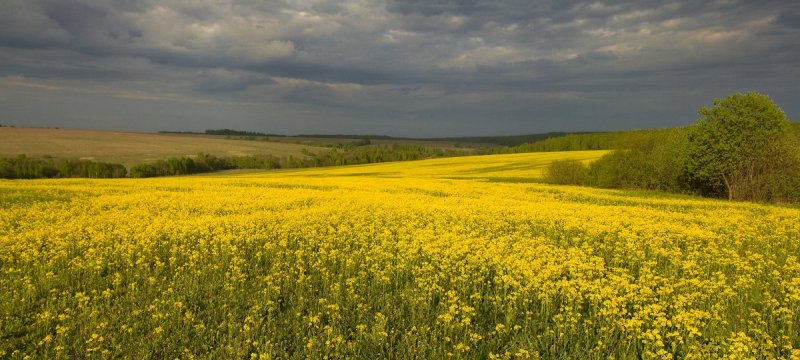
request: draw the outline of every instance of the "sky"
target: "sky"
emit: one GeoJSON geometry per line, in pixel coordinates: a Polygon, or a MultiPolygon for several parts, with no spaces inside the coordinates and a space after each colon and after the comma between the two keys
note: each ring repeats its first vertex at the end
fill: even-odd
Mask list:
{"type": "Polygon", "coordinates": [[[0,125],[147,131],[196,131],[224,128],[284,134],[379,134],[416,137],[525,134],[558,131],[593,131],[680,126],[696,121],[698,108],[735,92],[759,91],[768,94],[794,121],[800,118],[800,1],[624,1],[432,0],[207,0],[1,0],[0,5],[0,125]]]}

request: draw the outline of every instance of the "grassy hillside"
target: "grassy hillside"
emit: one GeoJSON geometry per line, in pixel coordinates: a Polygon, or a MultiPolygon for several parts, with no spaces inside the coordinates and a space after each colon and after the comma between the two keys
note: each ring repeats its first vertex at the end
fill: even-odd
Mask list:
{"type": "Polygon", "coordinates": [[[326,149],[305,145],[275,142],[230,140],[225,137],[105,131],[0,127],[0,157],[12,157],[22,153],[32,157],[49,156],[60,158],[83,158],[98,161],[120,163],[128,167],[137,164],[170,157],[190,156],[201,152],[219,156],[271,155],[278,156],[291,155],[301,157],[303,148],[314,152],[326,149]]]}
{"type": "Polygon", "coordinates": [[[81,179],[0,181],[0,358],[299,358],[408,359],[473,358],[516,359],[539,358],[626,359],[641,358],[797,358],[800,354],[800,242],[800,209],[669,195],[514,182],[485,182],[482,177],[513,178],[535,174],[536,168],[521,166],[575,153],[553,153],[474,157],[322,169],[305,169],[221,176],[102,180],[81,179]]]}

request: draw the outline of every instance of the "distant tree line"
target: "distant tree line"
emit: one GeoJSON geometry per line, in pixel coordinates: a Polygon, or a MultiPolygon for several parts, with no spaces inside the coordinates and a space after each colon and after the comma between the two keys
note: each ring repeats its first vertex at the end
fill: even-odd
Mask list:
{"type": "Polygon", "coordinates": [[[199,135],[204,134],[199,132],[193,131],[172,131],[162,130],[157,132],[160,134],[180,134],[195,135],[199,135]]]}
{"type": "Polygon", "coordinates": [[[218,157],[208,154],[199,154],[194,157],[171,158],[150,163],[137,165],[130,169],[130,176],[136,178],[193,174],[213,171],[235,169],[282,169],[331,166],[375,163],[395,161],[417,160],[431,158],[468,155],[468,152],[429,148],[419,145],[406,145],[396,144],[385,146],[355,146],[350,143],[336,148],[332,148],[328,151],[320,153],[311,152],[306,149],[302,150],[304,157],[290,156],[278,157],[270,155],[225,157],[218,157]]]}
{"type": "MultiPolygon", "coordinates": [[[[528,144],[541,141],[552,138],[561,137],[570,134],[570,133],[560,132],[548,132],[550,133],[545,133],[522,135],[496,136],[484,136],[462,137],[427,138],[422,139],[420,140],[435,141],[461,142],[468,143],[494,144],[506,147],[513,147],[524,144],[528,144]]],[[[572,134],[582,134],[580,133],[571,133],[572,134]]]]}
{"type": "Polygon", "coordinates": [[[216,135],[239,136],[250,136],[254,137],[258,136],[263,137],[269,136],[276,137],[281,137],[284,135],[261,133],[262,132],[246,131],[227,129],[207,129],[204,133],[208,135],[216,135]]]}
{"type": "Polygon", "coordinates": [[[547,168],[546,179],[552,183],[588,185],[609,188],[627,188],[650,189],[740,200],[784,202],[800,202],[800,125],[789,123],[784,112],[765,95],[751,92],[746,94],[734,94],[724,99],[718,99],[710,106],[699,109],[700,118],[696,124],[688,127],[653,131],[633,132],[613,139],[608,138],[592,143],[592,147],[607,139],[613,151],[588,165],[575,161],[555,161],[547,168]]]}
{"type": "Polygon", "coordinates": [[[175,134],[198,135],[221,135],[230,136],[259,137],[264,137],[268,136],[275,137],[285,137],[285,135],[274,134],[260,133],[262,132],[245,131],[229,129],[208,129],[203,132],[191,131],[165,131],[167,130],[158,131],[158,133],[165,134],[175,134]]]}
{"type": "Polygon", "coordinates": [[[492,149],[492,153],[514,153],[537,152],[569,151],[590,150],[607,150],[624,148],[631,142],[638,138],[649,137],[657,137],[660,135],[669,133],[673,129],[653,129],[651,130],[634,130],[611,132],[579,133],[566,134],[562,136],[550,137],[539,141],[521,144],[514,146],[492,149]]]}
{"type": "MultiPolygon", "coordinates": [[[[0,158],[0,178],[13,179],[57,178],[81,177],[86,178],[118,178],[128,176],[138,178],[195,174],[230,169],[281,169],[375,163],[468,155],[469,151],[457,150],[434,149],[420,145],[397,144],[383,145],[340,144],[327,151],[318,153],[303,149],[302,156],[280,156],[265,155],[220,157],[203,153],[190,157],[176,157],[133,166],[128,173],[124,165],[84,160],[74,160],[46,158],[31,158],[21,155],[15,158],[0,158]]],[[[361,140],[366,144],[370,140],[361,140]]]]}
{"type": "MultiPolygon", "coordinates": [[[[629,148],[632,143],[649,138],[657,139],[662,136],[668,136],[676,130],[676,128],[661,129],[633,130],[611,132],[573,133],[548,138],[543,140],[511,146],[479,151],[483,154],[492,154],[540,152],[595,150],[612,150],[629,148]]],[[[800,123],[789,123],[790,132],[794,133],[796,137],[800,139],[800,123]]]]}
{"type": "Polygon", "coordinates": [[[347,144],[337,148],[333,148],[329,151],[315,154],[308,154],[310,163],[317,166],[346,165],[415,160],[468,155],[470,152],[463,150],[434,149],[421,145],[408,144],[376,145],[368,145],[368,143],[361,144],[347,144]]]}
{"type": "Polygon", "coordinates": [[[11,179],[61,178],[118,178],[127,176],[127,170],[123,165],[117,164],[84,160],[59,159],[45,158],[42,159],[30,158],[24,155],[20,155],[15,158],[0,158],[0,178],[11,179]]]}
{"type": "Polygon", "coordinates": [[[409,138],[393,137],[385,135],[359,135],[337,134],[301,134],[292,136],[290,137],[309,138],[317,138],[340,139],[380,139],[391,140],[389,139],[400,140],[407,139],[409,138]]]}
{"type": "Polygon", "coordinates": [[[491,136],[445,137],[431,138],[420,138],[398,137],[383,135],[379,135],[329,134],[308,134],[286,135],[229,129],[208,129],[203,132],[189,131],[159,131],[159,133],[170,134],[189,134],[198,135],[202,134],[213,135],[221,135],[228,136],[232,139],[255,140],[256,138],[273,137],[296,138],[301,139],[307,143],[307,139],[316,139],[369,140],[406,140],[429,141],[438,141],[454,143],[465,143],[474,148],[478,144],[497,145],[505,147],[513,147],[519,145],[532,143],[551,138],[560,137],[572,134],[592,134],[595,132],[575,132],[571,133],[561,132],[555,132],[521,135],[491,136]]]}

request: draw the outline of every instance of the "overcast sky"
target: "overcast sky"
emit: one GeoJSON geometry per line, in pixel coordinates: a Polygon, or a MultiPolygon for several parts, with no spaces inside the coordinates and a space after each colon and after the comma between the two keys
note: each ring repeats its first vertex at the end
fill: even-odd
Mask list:
{"type": "Polygon", "coordinates": [[[446,136],[665,127],[693,123],[698,108],[730,93],[755,90],[769,94],[791,119],[800,120],[800,1],[693,1],[669,3],[661,1],[609,2],[549,1],[317,0],[207,0],[1,0],[0,5],[0,124],[132,130],[196,130],[228,128],[276,133],[348,133],[408,136],[446,136]]]}

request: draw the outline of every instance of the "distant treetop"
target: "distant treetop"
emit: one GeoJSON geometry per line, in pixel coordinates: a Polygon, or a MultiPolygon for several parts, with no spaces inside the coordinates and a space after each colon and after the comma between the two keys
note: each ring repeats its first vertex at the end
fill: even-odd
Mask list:
{"type": "Polygon", "coordinates": [[[282,136],[282,135],[262,133],[260,132],[245,131],[228,129],[206,129],[204,134],[213,135],[222,135],[245,136],[282,136]]]}

